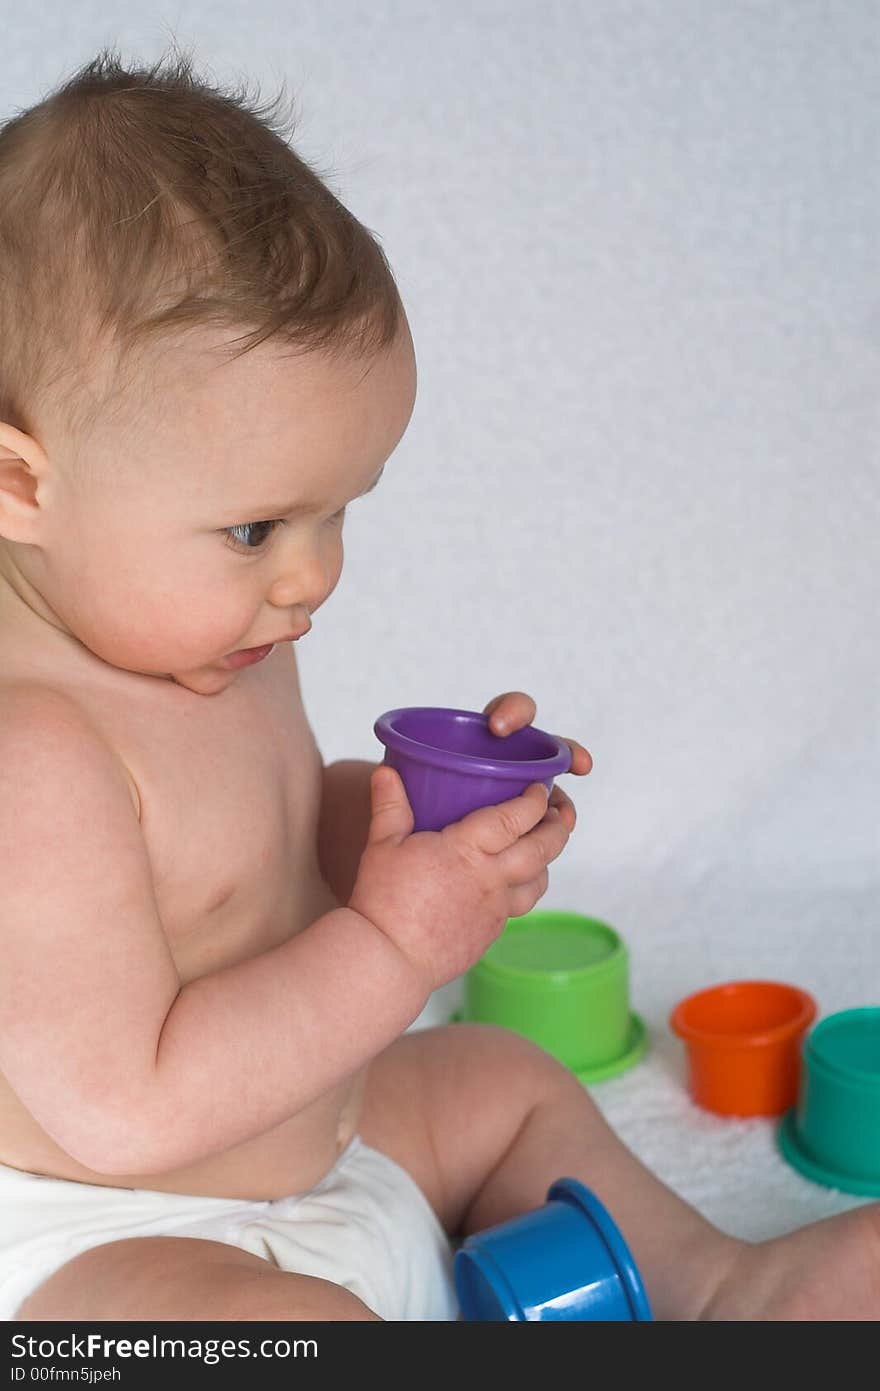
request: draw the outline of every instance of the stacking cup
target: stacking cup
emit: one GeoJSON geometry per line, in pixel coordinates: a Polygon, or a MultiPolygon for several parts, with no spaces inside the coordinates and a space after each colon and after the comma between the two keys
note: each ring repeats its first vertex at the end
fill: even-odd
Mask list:
{"type": "Polygon", "coordinates": [[[617,1075],[638,1060],[647,1048],[643,1022],[629,1009],[628,952],[621,938],[608,924],[575,912],[536,911],[509,920],[501,935],[465,976],[462,1005],[457,1018],[501,1025],[534,1041],[573,1071],[586,1084],[617,1075]]]}
{"type": "Polygon", "coordinates": [[[818,1183],[856,1194],[880,1197],[880,1006],[846,1010],[826,1017],[815,1026],[804,1047],[803,1070],[797,1103],[783,1118],[778,1137],[782,1154],[799,1172],[818,1183]]]}
{"type": "Polygon", "coordinates": [[[541,782],[550,793],[555,777],[570,770],[572,756],[569,744],[530,725],[501,737],[490,730],[488,716],[475,712],[439,707],[409,707],[386,711],[374,724],[374,733],[385,746],[384,762],[395,768],[402,778],[413,813],[415,831],[439,830],[481,807],[495,805],[522,794],[531,783],[541,782]]]}
{"type": "Polygon", "coordinates": [[[622,1235],[597,1197],[578,1180],[563,1177],[550,1187],[545,1205],[534,1211],[467,1237],[454,1256],[453,1273],[462,1315],[468,1321],[650,1321],[652,1316],[640,1276],[622,1235]]]}
{"type": "Polygon", "coordinates": [[[687,1050],[689,1090],[694,1100],[704,1108],[722,1115],[752,1116],[780,1114],[794,1103],[798,1088],[802,1037],[817,1013],[816,1001],[801,988],[777,982],[750,980],[725,983],[700,991],[680,1001],[670,1016],[670,1028],[684,1041],[687,1050]]]}

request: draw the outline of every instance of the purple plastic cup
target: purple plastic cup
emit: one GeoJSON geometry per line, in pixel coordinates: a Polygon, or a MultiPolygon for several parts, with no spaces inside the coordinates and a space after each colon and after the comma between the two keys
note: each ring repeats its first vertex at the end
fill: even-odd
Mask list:
{"type": "Polygon", "coordinates": [[[502,738],[489,729],[489,717],[477,712],[439,707],[408,707],[388,711],[375,720],[374,733],[385,746],[384,762],[395,768],[401,776],[414,814],[414,831],[440,830],[479,808],[499,804],[523,793],[531,783],[541,782],[550,793],[555,777],[571,769],[572,751],[564,740],[529,725],[502,738]]]}

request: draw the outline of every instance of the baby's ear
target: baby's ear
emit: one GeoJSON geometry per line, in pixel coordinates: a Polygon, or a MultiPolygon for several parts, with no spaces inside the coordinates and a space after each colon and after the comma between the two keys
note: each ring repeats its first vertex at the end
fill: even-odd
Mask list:
{"type": "Polygon", "coordinates": [[[46,463],[45,452],[33,437],[0,420],[0,462],[6,462],[10,460],[22,460],[27,463],[32,462],[38,465],[46,463]]]}
{"type": "Polygon", "coordinates": [[[0,421],[0,535],[7,539],[25,544],[36,544],[31,528],[39,517],[39,508],[35,505],[37,487],[42,485],[48,469],[48,461],[40,445],[32,437],[0,421]]]}

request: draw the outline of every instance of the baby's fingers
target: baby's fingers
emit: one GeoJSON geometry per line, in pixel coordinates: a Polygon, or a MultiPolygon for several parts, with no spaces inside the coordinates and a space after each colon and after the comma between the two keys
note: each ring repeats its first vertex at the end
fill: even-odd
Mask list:
{"type": "Polygon", "coordinates": [[[549,876],[546,867],[537,878],[524,885],[518,885],[508,889],[508,900],[507,917],[512,918],[529,913],[544,894],[549,886],[549,876]]]}
{"type": "Polygon", "coordinates": [[[499,864],[510,886],[519,886],[529,884],[541,876],[543,870],[562,853],[569,839],[570,831],[563,816],[554,808],[550,808],[545,818],[515,844],[498,856],[499,864]]]}
{"type": "Polygon", "coordinates": [[[448,832],[464,836],[468,844],[485,853],[497,854],[514,845],[542,819],[547,809],[548,793],[543,784],[529,784],[521,795],[493,806],[478,809],[447,828],[448,832]]]}

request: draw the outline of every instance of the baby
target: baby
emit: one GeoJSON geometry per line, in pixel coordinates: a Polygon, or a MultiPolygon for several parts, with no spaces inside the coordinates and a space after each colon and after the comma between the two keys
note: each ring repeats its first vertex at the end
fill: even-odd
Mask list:
{"type": "MultiPolygon", "coordinates": [[[[379,246],[260,114],[197,81],[188,65],[131,71],[105,55],[0,134],[0,954],[0,1313],[19,1320],[454,1320],[451,1241],[541,1205],[554,1178],[576,1176],[594,1190],[624,1232],[658,1319],[877,1317],[880,1312],[880,1204],[756,1245],[723,1235],[652,1175],[611,1132],[582,1084],[543,1050],[499,1028],[463,1024],[406,1032],[435,990],[476,963],[507,922],[537,904],[575,823],[569,796],[539,787],[436,832],[415,833],[403,784],[390,767],[348,760],[324,766],[302,706],[294,647],[341,579],[345,509],[376,486],[413,412],[417,368],[407,319],[379,246]],[[237,356],[227,349],[254,328],[268,332],[237,356]]],[[[492,729],[503,736],[536,718],[534,701],[515,691],[487,701],[492,729]]],[[[590,771],[588,751],[571,739],[574,774],[590,771]]]]}

